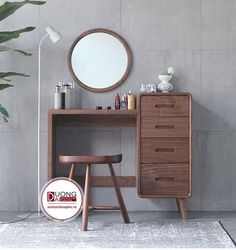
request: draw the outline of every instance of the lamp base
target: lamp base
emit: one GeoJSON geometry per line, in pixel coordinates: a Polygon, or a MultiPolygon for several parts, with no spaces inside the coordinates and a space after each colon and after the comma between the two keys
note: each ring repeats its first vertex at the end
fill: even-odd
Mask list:
{"type": "Polygon", "coordinates": [[[20,218],[25,218],[29,219],[42,218],[46,216],[41,212],[40,213],[36,212],[32,213],[34,214],[30,213],[27,213],[18,215],[17,217],[20,218]]]}

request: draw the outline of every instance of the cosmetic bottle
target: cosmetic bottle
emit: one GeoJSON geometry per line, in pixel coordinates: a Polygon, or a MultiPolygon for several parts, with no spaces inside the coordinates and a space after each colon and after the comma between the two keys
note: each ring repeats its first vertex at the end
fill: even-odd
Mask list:
{"type": "Polygon", "coordinates": [[[72,109],[76,108],[76,94],[75,83],[73,82],[68,82],[69,86],[70,84],[71,92],[71,99],[70,108],[72,109]]]}
{"type": "Polygon", "coordinates": [[[54,109],[61,109],[62,107],[62,93],[60,92],[60,88],[61,89],[59,85],[57,85],[55,90],[54,97],[54,109]]]}
{"type": "Polygon", "coordinates": [[[146,84],[141,84],[140,93],[144,93],[148,91],[147,90],[146,84]]]}
{"type": "Polygon", "coordinates": [[[126,108],[127,110],[128,108],[128,95],[127,94],[123,95],[125,96],[126,108]]]}
{"type": "Polygon", "coordinates": [[[120,97],[118,93],[117,94],[115,100],[115,109],[118,109],[119,111],[120,107],[120,97]]]}
{"type": "Polygon", "coordinates": [[[65,99],[64,86],[63,88],[64,82],[61,81],[60,83],[59,81],[57,86],[59,87],[59,93],[61,94],[60,103],[61,103],[60,106],[61,109],[65,109],[65,99]]]}
{"type": "Polygon", "coordinates": [[[123,95],[121,99],[120,109],[122,110],[126,110],[127,108],[125,97],[125,95],[123,95]]]}
{"type": "Polygon", "coordinates": [[[137,101],[134,99],[136,99],[134,93],[133,95],[131,90],[129,90],[128,97],[128,110],[132,110],[136,108],[135,102],[137,101]]]}
{"type": "Polygon", "coordinates": [[[65,109],[65,93],[63,92],[61,92],[61,109],[65,109]]]}
{"type": "Polygon", "coordinates": [[[63,91],[65,94],[65,109],[71,109],[72,107],[72,92],[71,85],[67,84],[64,84],[63,87],[63,91]]]}

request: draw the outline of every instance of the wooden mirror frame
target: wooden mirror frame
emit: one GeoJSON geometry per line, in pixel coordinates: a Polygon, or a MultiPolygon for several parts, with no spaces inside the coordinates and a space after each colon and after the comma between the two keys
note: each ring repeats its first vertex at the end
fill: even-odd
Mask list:
{"type": "Polygon", "coordinates": [[[83,88],[89,91],[97,93],[101,93],[110,91],[118,87],[124,82],[128,75],[131,69],[132,61],[132,56],[130,48],[128,44],[121,36],[111,30],[99,28],[97,29],[92,29],[85,32],[78,36],[74,42],[73,43],[69,50],[68,57],[68,65],[70,73],[72,76],[73,80],[83,88]],[[105,33],[109,34],[113,36],[121,42],[125,49],[127,54],[127,60],[128,58],[127,66],[125,72],[119,81],[113,84],[112,86],[104,88],[93,88],[80,81],[75,74],[72,67],[71,60],[72,54],[75,47],[80,40],[86,36],[93,33],[105,33]]]}

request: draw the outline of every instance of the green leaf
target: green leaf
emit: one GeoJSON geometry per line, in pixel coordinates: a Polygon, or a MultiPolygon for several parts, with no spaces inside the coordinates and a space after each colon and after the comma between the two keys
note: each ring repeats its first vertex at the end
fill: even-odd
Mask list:
{"type": "Polygon", "coordinates": [[[38,5],[42,5],[46,3],[46,1],[42,1],[30,0],[32,1],[29,0],[24,1],[28,4],[38,5]]]}
{"type": "Polygon", "coordinates": [[[1,78],[0,79],[6,82],[11,82],[11,79],[1,78]]]}
{"type": "Polygon", "coordinates": [[[19,38],[21,33],[28,32],[29,32],[35,29],[35,27],[26,27],[26,28],[14,31],[6,31],[0,32],[0,43],[6,42],[11,40],[14,39],[19,38]]]}
{"type": "Polygon", "coordinates": [[[11,15],[17,10],[23,6],[27,4],[40,5],[42,5],[46,3],[45,1],[34,1],[24,0],[26,1],[18,2],[6,2],[0,6],[0,21],[4,20],[6,18],[11,15]]]}
{"type": "Polygon", "coordinates": [[[14,49],[14,51],[24,55],[26,56],[30,56],[33,54],[22,50],[14,49]]]}
{"type": "Polygon", "coordinates": [[[3,116],[9,118],[9,114],[5,108],[0,104],[0,114],[1,112],[3,116]]]}
{"type": "Polygon", "coordinates": [[[4,52],[9,51],[12,49],[6,46],[1,45],[0,48],[0,52],[4,52]]]}
{"type": "Polygon", "coordinates": [[[11,48],[6,46],[0,46],[0,52],[13,51],[14,51],[26,56],[30,56],[33,54],[22,50],[14,49],[11,48]]]}
{"type": "Polygon", "coordinates": [[[5,78],[11,76],[18,76],[29,77],[30,75],[22,73],[12,72],[0,72],[0,78],[4,79],[5,78]]]}
{"type": "Polygon", "coordinates": [[[9,84],[0,84],[0,90],[3,90],[10,87],[13,87],[13,85],[9,84]]]}

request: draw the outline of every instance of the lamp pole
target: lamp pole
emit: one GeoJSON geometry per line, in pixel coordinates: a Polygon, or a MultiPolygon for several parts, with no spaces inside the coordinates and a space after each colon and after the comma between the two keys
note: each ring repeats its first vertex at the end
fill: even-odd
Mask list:
{"type": "Polygon", "coordinates": [[[40,157],[41,152],[40,145],[40,135],[41,123],[40,125],[41,119],[41,47],[42,43],[49,35],[49,33],[47,33],[47,34],[43,36],[39,43],[38,50],[38,94],[37,111],[38,113],[37,122],[37,185],[38,183],[37,190],[38,197],[37,210],[39,216],[40,212],[40,195],[41,183],[40,162],[41,164],[40,157]]]}
{"type": "MultiPolygon", "coordinates": [[[[41,164],[40,157],[41,152],[40,145],[40,132],[41,122],[40,124],[41,118],[41,46],[44,40],[48,37],[50,38],[53,43],[55,43],[60,40],[63,37],[49,25],[46,29],[46,33],[41,39],[38,46],[38,89],[37,108],[37,216],[38,218],[39,217],[41,212],[40,205],[40,199],[41,183],[40,176],[41,178],[40,167],[40,162],[41,164]]],[[[26,218],[30,217],[31,218],[36,217],[36,216],[35,216],[31,214],[23,215],[18,215],[18,217],[22,218],[26,218]]]]}
{"type": "Polygon", "coordinates": [[[55,43],[61,39],[62,37],[61,35],[50,26],[49,25],[46,29],[46,33],[47,32],[41,39],[39,43],[38,50],[38,92],[37,109],[38,113],[37,129],[37,183],[38,181],[37,192],[38,199],[37,208],[38,216],[39,216],[41,211],[40,206],[40,197],[41,183],[40,162],[41,164],[40,157],[41,152],[40,145],[40,139],[41,119],[41,46],[44,40],[48,37],[50,38],[53,43],[55,43]]]}

